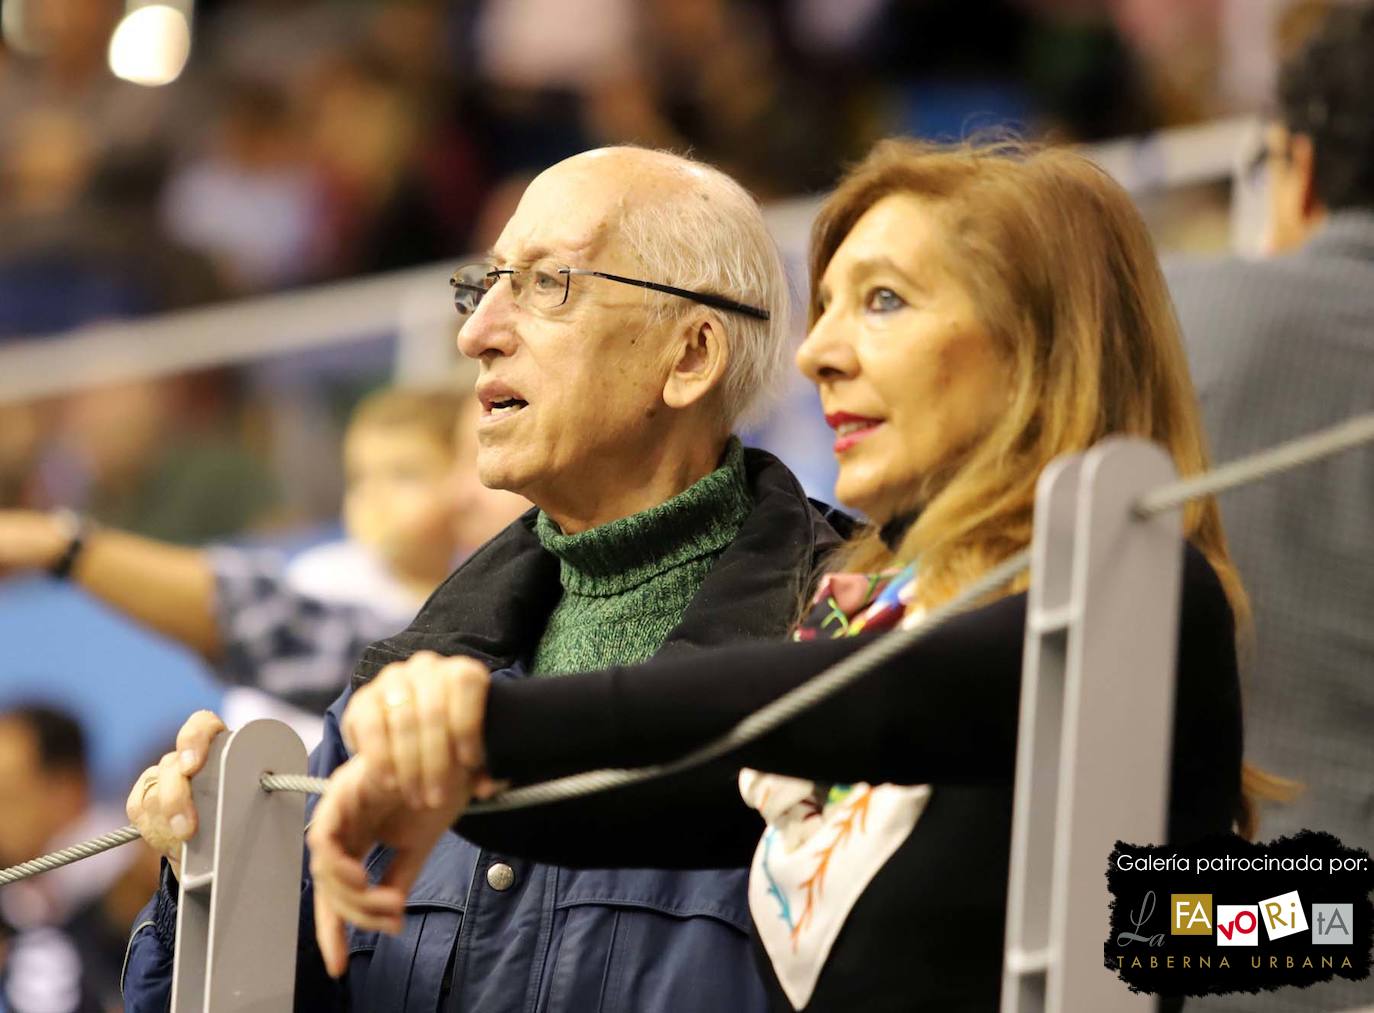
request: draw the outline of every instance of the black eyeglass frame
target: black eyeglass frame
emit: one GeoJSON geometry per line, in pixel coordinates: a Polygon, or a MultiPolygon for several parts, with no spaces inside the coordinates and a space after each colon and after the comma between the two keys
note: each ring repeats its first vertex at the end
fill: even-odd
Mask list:
{"type": "MultiPolygon", "coordinates": [[[[563,297],[556,305],[563,306],[569,297],[571,276],[590,276],[646,289],[691,300],[715,309],[743,314],[767,322],[771,317],[769,311],[714,294],[690,290],[660,283],[626,277],[596,270],[561,267],[557,271],[565,277],[565,287],[563,297]]],[[[487,272],[486,277],[499,279],[500,275],[513,275],[520,269],[510,268],[503,269],[493,268],[487,272]]],[[[462,283],[456,271],[450,280],[450,285],[455,289],[468,286],[462,283]]],[[[478,302],[490,289],[484,289],[478,297],[478,302]]]]}
{"type": "Polygon", "coordinates": [[[1272,163],[1277,160],[1286,161],[1291,157],[1291,151],[1286,148],[1280,151],[1273,148],[1265,141],[1256,146],[1256,150],[1244,159],[1242,166],[1242,175],[1248,179],[1256,177],[1272,163]]]}

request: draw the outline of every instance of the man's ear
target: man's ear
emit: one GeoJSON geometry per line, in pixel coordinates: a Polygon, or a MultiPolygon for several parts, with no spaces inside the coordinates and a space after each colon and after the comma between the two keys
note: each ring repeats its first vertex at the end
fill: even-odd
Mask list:
{"type": "Polygon", "coordinates": [[[684,320],[683,325],[674,335],[671,344],[673,358],[665,384],[663,395],[665,403],[672,408],[687,408],[699,402],[720,386],[729,361],[729,350],[719,320],[712,314],[693,315],[684,320]]]}
{"type": "Polygon", "coordinates": [[[1305,134],[1295,133],[1290,135],[1289,146],[1289,157],[1291,168],[1301,189],[1301,212],[1303,220],[1309,223],[1324,216],[1325,209],[1316,191],[1315,168],[1315,149],[1311,138],[1305,134]]]}

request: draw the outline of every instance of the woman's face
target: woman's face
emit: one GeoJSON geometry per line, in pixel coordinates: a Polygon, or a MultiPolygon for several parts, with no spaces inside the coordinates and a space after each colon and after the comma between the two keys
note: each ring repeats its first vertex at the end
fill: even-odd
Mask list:
{"type": "Polygon", "coordinates": [[[836,433],[834,449],[839,465],[837,497],[879,523],[921,505],[923,484],[981,439],[1010,402],[1011,370],[980,322],[970,296],[948,271],[943,229],[931,203],[910,194],[892,194],[878,201],[861,217],[837,249],[819,284],[821,314],[797,354],[799,367],[817,386],[827,420],[836,433]]]}

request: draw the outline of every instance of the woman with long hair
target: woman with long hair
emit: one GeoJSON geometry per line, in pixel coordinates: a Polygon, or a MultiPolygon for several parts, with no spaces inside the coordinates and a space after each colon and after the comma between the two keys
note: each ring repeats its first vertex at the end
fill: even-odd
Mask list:
{"type": "MultiPolygon", "coordinates": [[[[354,693],[342,730],[359,755],[339,770],[310,830],[319,936],[326,962],[336,970],[346,949],[340,916],[369,929],[390,925],[426,852],[467,800],[466,766],[504,780],[533,781],[586,769],[663,763],[686,753],[889,629],[934,607],[1030,543],[1035,482],[1049,461],[1120,433],[1156,441],[1186,476],[1206,469],[1206,451],[1176,322],[1146,227],[1124,191],[1086,158],[1066,150],[885,141],[851,172],[827,201],[813,230],[809,335],[796,356],[836,430],[837,496],[873,522],[841,551],[799,625],[793,642],[693,651],[604,672],[489,684],[479,663],[422,652],[383,671],[354,693]],[[396,846],[381,886],[366,887],[361,854],[376,839],[396,846]],[[417,814],[399,800],[424,788],[442,789],[446,806],[417,814]],[[418,710],[414,691],[423,684],[430,708],[418,710]]],[[[750,904],[768,984],[779,1010],[994,1010],[1000,985],[1026,595],[1024,578],[982,606],[949,620],[856,684],[723,760],[672,777],[532,810],[462,818],[455,831],[488,847],[567,865],[721,866],[751,863],[750,904]]],[[[1242,781],[1240,704],[1234,636],[1247,611],[1214,500],[1199,500],[1184,509],[1185,555],[1168,837],[1177,842],[1252,825],[1242,781]]],[[[424,642],[403,634],[392,646],[413,651],[424,642]]]]}

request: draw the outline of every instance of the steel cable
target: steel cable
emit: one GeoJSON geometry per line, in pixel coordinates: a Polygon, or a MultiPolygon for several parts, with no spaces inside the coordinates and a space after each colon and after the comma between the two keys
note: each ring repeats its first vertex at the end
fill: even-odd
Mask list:
{"type": "MultiPolygon", "coordinates": [[[[751,714],[725,734],[671,763],[629,770],[615,769],[592,771],[510,790],[466,810],[473,814],[499,812],[562,801],[681,772],[714,760],[772,731],[805,710],[849,686],[953,616],[975,606],[981,599],[1023,573],[1029,567],[1029,550],[1022,550],[985,574],[954,599],[933,610],[912,628],[893,631],[751,714]]],[[[1203,497],[1246,485],[1374,441],[1374,413],[1367,413],[1325,430],[1223,465],[1202,475],[1171,482],[1145,495],[1135,507],[1136,515],[1145,519],[1203,497]]],[[[78,861],[139,838],[134,826],[127,827],[0,871],[1,886],[78,861]]],[[[324,794],[328,779],[296,775],[264,774],[260,781],[264,790],[324,794]]]]}

